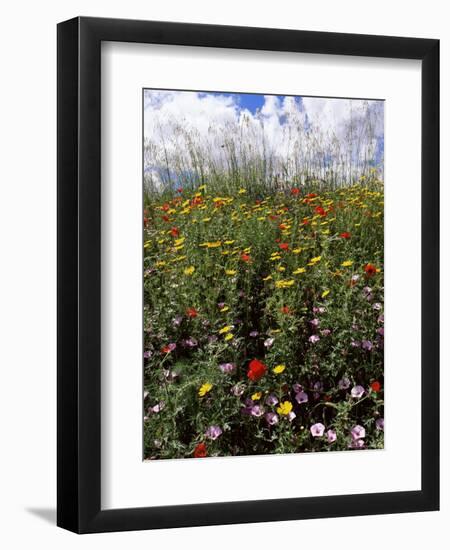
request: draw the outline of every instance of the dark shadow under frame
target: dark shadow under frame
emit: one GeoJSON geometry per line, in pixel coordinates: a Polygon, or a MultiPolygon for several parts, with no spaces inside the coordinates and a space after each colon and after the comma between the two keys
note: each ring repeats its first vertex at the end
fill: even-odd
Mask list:
{"type": "Polygon", "coordinates": [[[437,510],[439,506],[439,40],[256,28],[92,18],[80,17],[58,24],[58,171],[58,269],[57,436],[57,525],[75,532],[81,533],[302,519],[437,510]],[[415,491],[168,506],[101,511],[101,377],[100,344],[101,329],[100,298],[101,292],[100,257],[100,167],[101,163],[100,134],[101,123],[100,52],[102,41],[130,42],[392,58],[417,59],[422,61],[422,236],[421,405],[422,409],[421,490],[415,491]]]}

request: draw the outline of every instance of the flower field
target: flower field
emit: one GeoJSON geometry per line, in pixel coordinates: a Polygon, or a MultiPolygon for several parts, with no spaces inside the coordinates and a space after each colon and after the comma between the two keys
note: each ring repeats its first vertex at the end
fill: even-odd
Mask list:
{"type": "Polygon", "coordinates": [[[284,185],[270,191],[240,182],[216,185],[207,183],[144,193],[144,459],[153,459],[349,450],[383,448],[383,334],[383,184],[374,169],[350,186],[336,186],[312,181],[302,185],[284,185]]]}

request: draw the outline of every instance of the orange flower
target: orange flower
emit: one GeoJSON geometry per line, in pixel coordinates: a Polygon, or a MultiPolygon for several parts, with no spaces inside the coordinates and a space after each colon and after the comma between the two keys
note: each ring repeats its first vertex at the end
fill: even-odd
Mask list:
{"type": "Polygon", "coordinates": [[[180,233],[179,229],[176,227],[172,227],[170,231],[171,236],[176,237],[178,237],[180,233]]]}
{"type": "Polygon", "coordinates": [[[376,274],[377,270],[376,266],[370,263],[369,263],[364,266],[364,270],[367,276],[370,277],[374,276],[376,274]]]}
{"type": "Polygon", "coordinates": [[[291,313],[291,309],[287,306],[283,306],[280,310],[283,314],[289,314],[291,313]]]}
{"type": "Polygon", "coordinates": [[[379,392],[381,390],[381,386],[380,382],[376,380],[377,381],[372,382],[371,385],[371,389],[375,392],[379,392]]]}
{"type": "Polygon", "coordinates": [[[190,307],[186,309],[186,315],[190,318],[195,318],[199,315],[198,314],[197,310],[193,307],[190,307]]]}
{"type": "Polygon", "coordinates": [[[194,450],[194,457],[197,458],[203,458],[207,456],[207,451],[206,444],[203,442],[197,445],[194,450]]]}
{"type": "Polygon", "coordinates": [[[250,260],[250,255],[248,254],[242,253],[240,257],[242,261],[247,262],[251,261],[250,260]]]}

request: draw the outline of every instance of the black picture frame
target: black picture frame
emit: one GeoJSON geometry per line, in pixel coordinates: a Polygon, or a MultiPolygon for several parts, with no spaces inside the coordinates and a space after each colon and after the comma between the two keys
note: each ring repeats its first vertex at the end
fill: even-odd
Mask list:
{"type": "Polygon", "coordinates": [[[57,525],[77,533],[85,533],[301,519],[438,510],[439,506],[439,40],[257,28],[78,17],[58,24],[58,122],[57,131],[58,153],[58,274],[58,329],[57,474],[57,525]],[[101,423],[100,406],[101,384],[100,353],[101,322],[100,221],[101,202],[100,179],[101,152],[100,145],[101,105],[100,74],[101,70],[100,49],[102,41],[128,42],[375,57],[422,60],[422,184],[422,237],[421,306],[422,310],[421,331],[421,431],[421,490],[414,491],[216,503],[101,510],[101,423]]]}

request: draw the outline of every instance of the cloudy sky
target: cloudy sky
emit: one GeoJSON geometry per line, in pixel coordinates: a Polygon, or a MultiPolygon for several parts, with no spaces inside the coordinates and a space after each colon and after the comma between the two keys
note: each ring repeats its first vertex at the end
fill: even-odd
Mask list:
{"type": "MultiPolygon", "coordinates": [[[[384,101],[251,94],[152,90],[144,90],[144,138],[146,142],[154,144],[156,149],[163,141],[168,153],[178,151],[186,147],[185,132],[190,132],[193,139],[212,155],[219,155],[225,136],[238,136],[248,142],[253,140],[257,148],[262,148],[275,158],[286,158],[293,154],[293,143],[299,143],[308,134],[317,138],[322,158],[330,159],[340,146],[339,156],[345,150],[351,150],[352,163],[371,155],[373,164],[381,163],[384,145],[384,101]]],[[[154,165],[159,161],[155,157],[154,165]]]]}

